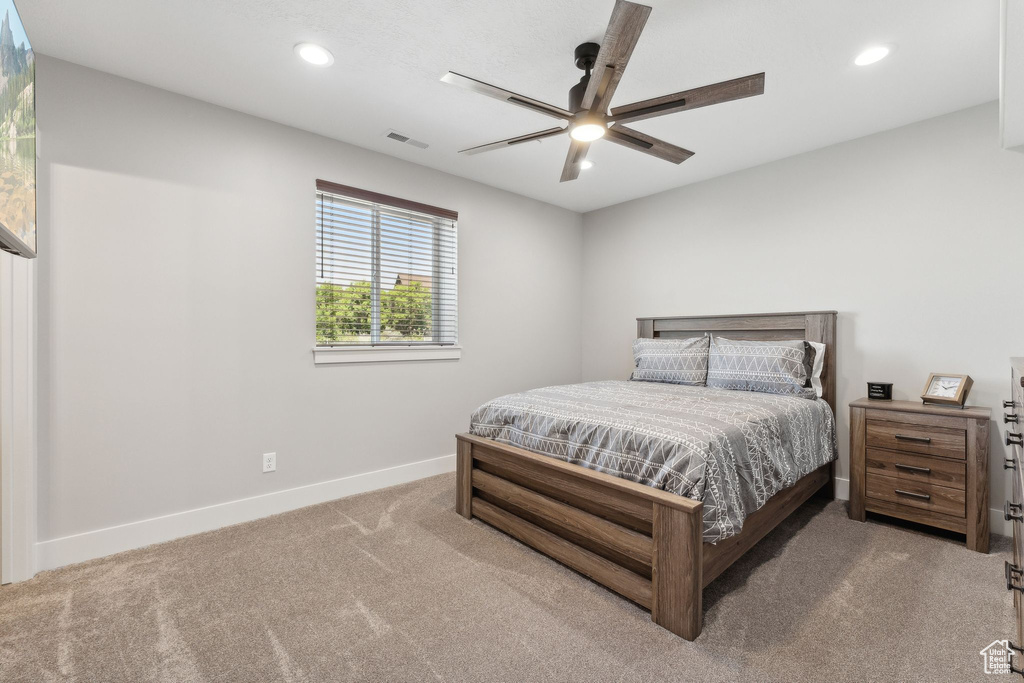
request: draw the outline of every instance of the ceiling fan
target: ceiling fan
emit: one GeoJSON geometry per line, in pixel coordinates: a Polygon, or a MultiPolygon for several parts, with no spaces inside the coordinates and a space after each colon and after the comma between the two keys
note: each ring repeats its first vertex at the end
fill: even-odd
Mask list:
{"type": "Polygon", "coordinates": [[[693,152],[630,128],[623,124],[672,113],[763,94],[765,73],[761,73],[608,109],[610,102],[651,11],[651,7],[623,0],[616,1],[602,45],[588,42],[578,46],[574,53],[576,66],[586,73],[570,90],[567,109],[536,100],[454,72],[449,72],[440,80],[475,92],[509,102],[545,115],[568,122],[568,126],[560,126],[466,149],[459,153],[473,154],[555,136],[568,132],[571,142],[561,176],[561,183],[578,177],[591,143],[603,137],[614,143],[678,164],[692,156],[693,152]]]}

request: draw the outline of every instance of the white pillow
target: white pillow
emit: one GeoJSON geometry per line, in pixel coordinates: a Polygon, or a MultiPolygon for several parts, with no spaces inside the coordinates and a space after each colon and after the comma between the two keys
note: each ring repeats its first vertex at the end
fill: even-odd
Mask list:
{"type": "Polygon", "coordinates": [[[810,380],[811,384],[819,398],[823,396],[823,390],[821,381],[821,377],[826,349],[826,345],[823,343],[808,341],[815,349],[815,357],[810,380]]]}

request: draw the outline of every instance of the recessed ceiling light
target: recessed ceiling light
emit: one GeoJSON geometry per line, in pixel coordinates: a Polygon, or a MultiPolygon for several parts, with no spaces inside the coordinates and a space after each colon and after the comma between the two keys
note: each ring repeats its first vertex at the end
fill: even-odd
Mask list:
{"type": "Polygon", "coordinates": [[[860,53],[856,58],[854,63],[859,66],[864,66],[873,64],[883,59],[890,54],[890,48],[885,46],[875,46],[867,49],[860,53]]]}
{"type": "Polygon", "coordinates": [[[595,165],[592,161],[588,160],[583,160],[581,163],[581,169],[586,170],[591,168],[595,165]]]}
{"type": "Polygon", "coordinates": [[[318,66],[328,66],[334,63],[334,57],[332,53],[324,47],[310,43],[300,43],[295,46],[295,53],[308,63],[318,66]]]}

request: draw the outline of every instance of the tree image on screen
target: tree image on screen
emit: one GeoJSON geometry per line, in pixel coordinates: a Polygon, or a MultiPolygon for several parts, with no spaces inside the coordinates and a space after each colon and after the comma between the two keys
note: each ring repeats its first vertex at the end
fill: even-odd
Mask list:
{"type": "Polygon", "coordinates": [[[12,0],[0,0],[0,13],[4,14],[0,28],[0,246],[11,252],[34,257],[36,248],[35,143],[36,128],[34,83],[35,79],[35,64],[34,55],[12,0]]]}

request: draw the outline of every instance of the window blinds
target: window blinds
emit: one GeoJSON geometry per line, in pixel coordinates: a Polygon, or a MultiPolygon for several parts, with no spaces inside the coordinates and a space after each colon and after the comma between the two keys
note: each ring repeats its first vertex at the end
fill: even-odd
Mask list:
{"type": "Polygon", "coordinates": [[[457,212],[317,180],[316,205],[317,243],[316,282],[316,346],[453,345],[457,343],[457,212]]]}

